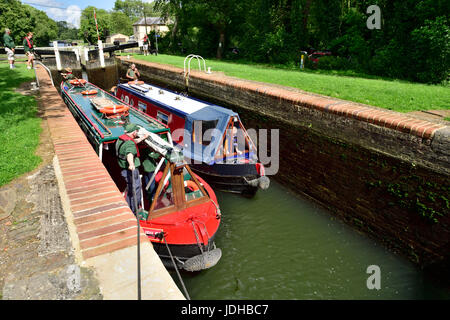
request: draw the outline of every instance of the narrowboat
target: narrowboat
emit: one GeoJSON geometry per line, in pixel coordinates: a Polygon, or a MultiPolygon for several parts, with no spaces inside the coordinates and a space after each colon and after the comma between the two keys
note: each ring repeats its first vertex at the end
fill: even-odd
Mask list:
{"type": "Polygon", "coordinates": [[[126,198],[128,191],[120,173],[113,143],[124,133],[124,126],[129,123],[136,123],[140,129],[139,135],[145,134],[149,137],[137,146],[141,149],[149,147],[160,155],[157,167],[150,182],[154,179],[157,187],[153,199],[142,192],[140,202],[139,223],[166,267],[192,271],[199,271],[213,266],[221,259],[221,250],[215,246],[214,239],[221,221],[220,211],[214,191],[201,177],[192,172],[180,150],[173,146],[170,130],[167,126],[139,110],[131,107],[107,92],[84,80],[75,79],[61,82],[61,93],[65,102],[96,151],[113,179],[126,198]]]}
{"type": "Polygon", "coordinates": [[[171,130],[174,144],[183,150],[184,156],[193,170],[204,178],[214,189],[242,194],[251,197],[260,189],[268,189],[270,182],[269,178],[265,176],[264,167],[257,159],[257,150],[256,146],[245,129],[237,113],[225,108],[156,86],[147,84],[142,81],[131,81],[127,83],[119,83],[115,89],[115,96],[136,109],[146,113],[168,126],[171,130]]]}

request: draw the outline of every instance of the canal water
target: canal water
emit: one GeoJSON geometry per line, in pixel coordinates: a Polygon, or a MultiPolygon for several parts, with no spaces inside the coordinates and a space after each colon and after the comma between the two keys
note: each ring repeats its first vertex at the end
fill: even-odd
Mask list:
{"type": "MultiPolygon", "coordinates": [[[[320,206],[293,193],[272,179],[270,188],[265,191],[259,191],[254,198],[250,199],[228,193],[216,192],[222,213],[222,222],[216,237],[216,245],[222,249],[222,257],[218,264],[212,268],[195,274],[182,273],[182,277],[191,299],[367,299],[450,299],[450,290],[441,287],[407,260],[388,251],[366,236],[357,232],[338,220],[320,206]],[[368,290],[367,281],[373,272],[367,274],[367,268],[373,264],[380,268],[380,290],[368,290]]],[[[178,281],[175,272],[172,277],[178,281]]]]}
{"type": "MultiPolygon", "coordinates": [[[[450,289],[442,286],[404,258],[390,252],[370,238],[353,230],[317,204],[287,189],[272,178],[270,188],[265,191],[258,191],[255,197],[250,199],[226,192],[216,192],[222,214],[222,221],[215,240],[217,247],[222,249],[222,257],[218,264],[212,268],[198,273],[182,273],[183,281],[192,299],[333,299],[450,299],[450,289]],[[368,289],[367,281],[371,274],[367,273],[367,268],[373,265],[380,267],[380,290],[368,289]]],[[[107,90],[110,84],[103,83],[104,76],[92,82],[107,90]]],[[[109,81],[117,82],[119,73],[111,71],[109,81]]],[[[182,287],[175,272],[171,272],[173,278],[183,293],[182,287]]],[[[86,79],[91,78],[93,72],[83,72],[82,76],[86,79]]]]}

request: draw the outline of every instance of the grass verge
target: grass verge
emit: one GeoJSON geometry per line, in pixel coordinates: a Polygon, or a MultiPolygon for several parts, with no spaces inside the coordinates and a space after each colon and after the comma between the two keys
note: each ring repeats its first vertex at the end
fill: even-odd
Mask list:
{"type": "Polygon", "coordinates": [[[27,70],[25,64],[16,64],[16,69],[10,71],[8,62],[0,62],[0,141],[2,145],[0,156],[0,187],[19,176],[36,168],[41,163],[41,158],[35,155],[35,151],[39,143],[39,137],[41,130],[41,120],[37,115],[37,103],[35,97],[23,95],[14,91],[20,84],[34,79],[34,70],[27,70]]]}
{"type": "MultiPolygon", "coordinates": [[[[349,76],[342,72],[328,71],[325,75],[323,71],[302,71],[264,65],[235,63],[215,60],[207,60],[205,65],[213,71],[220,71],[229,76],[292,87],[314,93],[379,107],[400,112],[406,112],[426,110],[437,110],[450,109],[450,86],[438,85],[429,85],[397,80],[375,79],[371,76],[363,79],[361,73],[356,76],[349,76]]],[[[146,56],[138,54],[129,54],[136,59],[171,65],[183,68],[184,62],[184,57],[161,54],[146,56]]],[[[190,69],[198,69],[198,61],[192,60],[190,69]]]]}

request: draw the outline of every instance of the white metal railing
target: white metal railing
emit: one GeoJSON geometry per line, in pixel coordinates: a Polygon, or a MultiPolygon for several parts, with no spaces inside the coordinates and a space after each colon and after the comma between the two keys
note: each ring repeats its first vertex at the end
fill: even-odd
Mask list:
{"type": "MultiPolygon", "coordinates": [[[[38,63],[39,65],[43,66],[46,71],[48,72],[53,86],[54,86],[54,84],[51,72],[48,67],[45,66],[42,62],[38,61],[34,61],[34,63],[38,63]]],[[[36,74],[36,78],[38,85],[39,88],[39,84],[37,75],[36,74]]]]}
{"type": "Polygon", "coordinates": [[[199,71],[202,71],[201,64],[201,59],[203,62],[204,72],[207,73],[211,73],[210,69],[209,67],[207,72],[206,67],[206,63],[203,57],[199,56],[201,55],[189,54],[184,60],[184,76],[186,84],[188,87],[191,63],[192,59],[197,59],[198,63],[199,71]],[[186,71],[186,62],[188,59],[188,66],[186,71]]]}

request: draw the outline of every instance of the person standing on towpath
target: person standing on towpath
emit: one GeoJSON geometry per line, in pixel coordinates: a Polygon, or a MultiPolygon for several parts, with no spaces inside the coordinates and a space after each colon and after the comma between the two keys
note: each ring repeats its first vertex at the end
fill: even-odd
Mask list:
{"type": "Polygon", "coordinates": [[[142,187],[139,171],[135,170],[141,165],[140,158],[139,149],[136,145],[148,137],[147,134],[140,138],[137,138],[137,133],[139,128],[136,124],[130,123],[125,126],[125,133],[119,137],[115,145],[116,153],[118,160],[119,167],[121,168],[121,175],[125,180],[127,184],[127,195],[126,200],[133,213],[136,215],[139,208],[135,208],[135,200],[133,197],[134,193],[136,196],[136,202],[139,206],[142,187]]]}
{"type": "Polygon", "coordinates": [[[5,35],[4,33],[3,40],[4,44],[6,53],[10,64],[10,69],[14,69],[15,68],[14,63],[15,57],[14,59],[15,49],[15,45],[13,40],[11,36],[10,35],[11,32],[10,29],[6,28],[5,31],[5,35]]]}
{"type": "Polygon", "coordinates": [[[25,37],[23,41],[24,51],[26,55],[28,58],[27,65],[27,69],[30,69],[34,67],[33,62],[34,58],[34,54],[33,53],[34,48],[33,39],[32,41],[33,34],[32,32],[28,32],[27,36],[25,37]]]}

